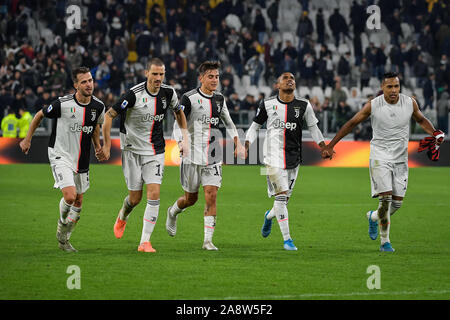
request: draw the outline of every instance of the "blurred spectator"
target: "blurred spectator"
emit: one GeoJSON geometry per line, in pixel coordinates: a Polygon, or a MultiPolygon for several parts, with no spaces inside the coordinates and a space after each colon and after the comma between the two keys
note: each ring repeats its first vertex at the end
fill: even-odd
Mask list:
{"type": "Polygon", "coordinates": [[[7,115],[2,119],[1,124],[1,128],[3,136],[3,137],[8,138],[16,138],[17,136],[18,120],[14,111],[12,108],[8,107],[6,110],[7,115]]]}
{"type": "Polygon", "coordinates": [[[431,110],[432,108],[433,110],[433,103],[435,96],[435,92],[434,87],[435,89],[435,84],[434,82],[435,76],[434,74],[430,74],[428,78],[425,81],[423,87],[423,92],[424,100],[423,111],[425,111],[429,106],[431,110]]]}
{"type": "Polygon", "coordinates": [[[444,91],[437,102],[437,108],[436,106],[437,112],[438,128],[443,131],[447,134],[449,133],[448,127],[449,117],[448,117],[450,110],[450,94],[446,91],[444,91]]]}
{"type": "Polygon", "coordinates": [[[245,69],[250,77],[250,84],[254,86],[258,86],[259,80],[261,76],[264,66],[260,59],[258,55],[254,55],[254,56],[250,58],[247,62],[245,66],[245,69]]]}
{"type": "Polygon", "coordinates": [[[19,107],[19,112],[20,118],[18,119],[19,137],[20,138],[25,138],[33,118],[29,111],[26,108],[22,107],[20,109],[19,107]]]}
{"type": "Polygon", "coordinates": [[[329,18],[329,26],[335,40],[335,46],[337,47],[339,46],[341,34],[345,36],[349,37],[348,32],[348,26],[346,21],[344,17],[340,14],[339,9],[340,8],[335,8],[333,13],[329,18]]]}
{"type": "Polygon", "coordinates": [[[336,117],[336,123],[335,121],[336,127],[332,128],[333,132],[337,131],[352,117],[353,113],[350,107],[347,103],[346,101],[340,101],[336,110],[334,114],[335,119],[336,117]]]}
{"type": "Polygon", "coordinates": [[[247,94],[244,100],[241,104],[241,110],[256,110],[258,106],[253,95],[249,94],[247,94]]]}

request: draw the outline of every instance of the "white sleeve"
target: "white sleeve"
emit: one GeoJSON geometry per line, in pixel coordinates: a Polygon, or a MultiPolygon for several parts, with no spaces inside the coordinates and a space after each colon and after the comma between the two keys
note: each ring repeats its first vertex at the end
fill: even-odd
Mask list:
{"type": "Polygon", "coordinates": [[[182,134],[181,130],[178,125],[177,121],[174,121],[173,131],[172,135],[174,140],[178,143],[178,142],[182,141],[182,134]]]}
{"type": "Polygon", "coordinates": [[[324,138],[321,131],[320,130],[317,125],[317,124],[312,125],[314,126],[308,126],[308,130],[309,130],[314,141],[318,144],[321,142],[324,142],[324,138]]]}
{"type": "Polygon", "coordinates": [[[245,139],[245,141],[249,141],[250,144],[252,144],[255,140],[257,138],[257,134],[258,130],[263,126],[255,122],[252,122],[252,123],[246,134],[245,139]]]}
{"type": "Polygon", "coordinates": [[[309,101],[308,102],[304,115],[304,118],[308,127],[311,127],[315,125],[319,122],[315,115],[313,108],[309,101]]]}
{"type": "Polygon", "coordinates": [[[232,138],[237,137],[238,137],[238,133],[234,124],[229,113],[225,100],[224,98],[224,100],[223,107],[220,114],[220,117],[224,124],[228,133],[232,138]]]}

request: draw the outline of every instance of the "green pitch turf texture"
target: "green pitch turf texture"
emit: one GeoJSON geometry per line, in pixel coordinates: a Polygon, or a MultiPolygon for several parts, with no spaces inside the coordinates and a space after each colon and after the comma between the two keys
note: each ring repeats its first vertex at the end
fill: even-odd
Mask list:
{"type": "Polygon", "coordinates": [[[127,190],[120,166],[91,165],[91,187],[85,195],[81,217],[70,241],[80,252],[69,254],[58,249],[55,236],[61,192],[52,188],[53,180],[49,165],[0,165],[0,227],[0,299],[209,299],[250,299],[254,300],[293,299],[450,299],[450,168],[410,168],[408,192],[402,208],[392,217],[391,240],[396,253],[379,253],[379,240],[373,241],[368,237],[365,213],[377,206],[377,199],[371,199],[368,168],[333,168],[301,167],[293,195],[288,205],[291,233],[299,252],[283,251],[280,229],[274,219],[272,235],[262,239],[260,232],[264,213],[274,202],[267,197],[265,177],[260,175],[259,166],[223,166],[223,186],[219,192],[217,204],[218,217],[214,240],[219,252],[202,251],[204,198],[201,190],[198,203],[179,215],[177,237],[169,237],[165,229],[166,209],[182,193],[177,167],[166,167],[162,188],[159,218],[151,240],[158,253],[138,253],[137,248],[140,239],[145,200],[135,208],[130,216],[123,239],[117,240],[113,234],[113,224],[127,190]],[[81,289],[68,290],[67,281],[70,276],[66,269],[72,265],[79,266],[81,289]],[[379,266],[381,289],[367,289],[367,279],[373,274],[366,271],[370,265],[379,266]]]}

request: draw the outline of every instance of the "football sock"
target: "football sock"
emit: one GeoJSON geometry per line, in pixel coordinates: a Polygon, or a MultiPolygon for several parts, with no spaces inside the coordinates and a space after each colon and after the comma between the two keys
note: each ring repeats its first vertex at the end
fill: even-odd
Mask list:
{"type": "Polygon", "coordinates": [[[68,223],[67,222],[67,217],[69,213],[71,206],[65,202],[64,198],[62,197],[59,204],[60,218],[61,222],[64,224],[68,223]]]}
{"type": "Polygon", "coordinates": [[[379,198],[379,202],[378,213],[380,225],[380,234],[381,244],[383,244],[387,242],[390,242],[389,236],[390,228],[390,211],[392,200],[392,196],[390,195],[386,195],[388,196],[380,196],[379,198]]]}
{"type": "Polygon", "coordinates": [[[129,196],[128,196],[124,199],[122,207],[119,212],[119,218],[123,221],[127,221],[129,215],[133,209],[129,202],[129,196]]]}
{"type": "Polygon", "coordinates": [[[160,200],[147,200],[147,203],[143,219],[143,227],[142,232],[141,239],[140,243],[149,242],[150,240],[151,235],[153,231],[158,217],[160,202],[160,200]]]}
{"type": "Polygon", "coordinates": [[[174,216],[175,216],[182,212],[183,210],[179,208],[177,202],[179,200],[176,200],[174,204],[172,206],[170,210],[170,213],[174,216]]]}
{"type": "Polygon", "coordinates": [[[71,206],[69,213],[67,217],[67,226],[68,224],[67,238],[69,241],[71,234],[76,226],[76,225],[80,218],[81,207],[79,207],[71,206]]]}
{"type": "Polygon", "coordinates": [[[392,216],[402,205],[403,200],[392,200],[390,211],[390,215],[392,216]]]}
{"type": "Polygon", "coordinates": [[[275,212],[273,206],[272,208],[269,212],[266,217],[268,220],[273,219],[275,216],[275,212]]]}
{"type": "MultiPolygon", "coordinates": [[[[390,215],[392,216],[402,205],[403,201],[401,200],[392,200],[390,210],[390,215]]],[[[372,221],[376,221],[379,219],[378,214],[378,210],[377,210],[372,213],[371,218],[372,221]]]]}
{"type": "Polygon", "coordinates": [[[284,242],[285,241],[291,238],[290,235],[289,229],[288,212],[286,205],[286,200],[287,200],[285,195],[277,195],[279,196],[275,196],[275,198],[273,210],[277,219],[283,238],[284,242]]]}
{"type": "Polygon", "coordinates": [[[216,222],[216,216],[204,216],[204,242],[208,242],[212,241],[212,238],[214,233],[216,222]]]}

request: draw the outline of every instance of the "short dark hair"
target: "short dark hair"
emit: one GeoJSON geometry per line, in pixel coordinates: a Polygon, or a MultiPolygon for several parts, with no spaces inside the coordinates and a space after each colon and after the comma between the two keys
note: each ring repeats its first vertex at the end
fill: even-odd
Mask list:
{"type": "Polygon", "coordinates": [[[203,75],[206,71],[211,70],[220,69],[221,67],[221,65],[219,61],[204,61],[198,68],[198,73],[201,75],[203,75]]]}
{"type": "Polygon", "coordinates": [[[150,69],[152,65],[160,66],[164,66],[164,62],[159,58],[155,57],[153,58],[151,58],[147,64],[147,70],[149,70],[150,69]]]}
{"type": "Polygon", "coordinates": [[[385,73],[384,74],[382,80],[383,82],[385,79],[398,77],[400,75],[396,72],[387,72],[385,73]]]}
{"type": "Polygon", "coordinates": [[[74,83],[78,81],[77,77],[79,73],[80,74],[83,74],[91,72],[89,71],[91,70],[87,67],[82,66],[77,68],[76,68],[72,70],[72,79],[74,83]]]}

